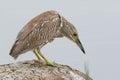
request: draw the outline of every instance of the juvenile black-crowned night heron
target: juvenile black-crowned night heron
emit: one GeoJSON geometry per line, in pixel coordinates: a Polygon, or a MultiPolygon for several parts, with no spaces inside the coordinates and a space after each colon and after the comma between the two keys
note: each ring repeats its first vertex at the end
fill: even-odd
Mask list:
{"type": "Polygon", "coordinates": [[[79,39],[78,34],[78,33],[75,27],[62,16],[57,12],[52,10],[50,11],[48,11],[41,14],[32,19],[31,21],[27,23],[19,33],[13,46],[10,52],[10,55],[15,59],[20,55],[28,51],[33,50],[33,51],[38,59],[40,61],[41,61],[45,60],[46,64],[50,65],[54,65],[54,64],[48,61],[41,52],[40,49],[46,44],[52,41],[56,38],[63,37],[65,36],[66,37],[77,44],[82,51],[84,53],[85,53],[84,49],[79,39]]]}

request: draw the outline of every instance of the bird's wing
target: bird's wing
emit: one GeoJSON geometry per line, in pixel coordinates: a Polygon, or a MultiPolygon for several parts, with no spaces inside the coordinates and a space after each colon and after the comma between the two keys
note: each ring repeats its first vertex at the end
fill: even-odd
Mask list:
{"type": "MultiPolygon", "coordinates": [[[[59,14],[55,11],[51,11],[53,10],[49,11],[48,11],[41,14],[37,16],[27,23],[18,34],[17,39],[18,40],[23,40],[26,36],[27,38],[27,35],[31,33],[38,25],[39,29],[43,26],[43,24],[52,19],[49,19],[53,17],[53,18],[57,15],[58,17],[59,14]]],[[[57,20],[56,21],[57,23],[57,20]]]]}
{"type": "Polygon", "coordinates": [[[43,44],[47,43],[48,40],[49,42],[58,30],[61,22],[60,23],[60,18],[59,14],[55,14],[57,13],[53,11],[49,11],[43,14],[39,15],[31,20],[31,21],[27,23],[19,33],[17,37],[17,39],[14,44],[11,50],[10,55],[14,57],[15,58],[16,58],[21,54],[33,49],[37,47],[42,45],[43,44]]]}
{"type": "Polygon", "coordinates": [[[17,39],[14,44],[11,50],[10,55],[11,55],[15,58],[17,58],[17,56],[30,50],[34,49],[39,46],[42,47],[41,45],[45,44],[45,43],[49,42],[54,39],[55,34],[59,31],[61,20],[60,22],[60,18],[59,14],[57,14],[53,12],[48,12],[46,13],[45,13],[41,15],[39,15],[31,20],[28,24],[23,27],[23,28],[19,33],[17,37],[17,39]]]}
{"type": "Polygon", "coordinates": [[[34,18],[25,25],[18,34],[17,39],[18,41],[20,39],[21,40],[25,38],[33,29],[37,26],[40,15],[38,15],[38,16],[34,18]]]}

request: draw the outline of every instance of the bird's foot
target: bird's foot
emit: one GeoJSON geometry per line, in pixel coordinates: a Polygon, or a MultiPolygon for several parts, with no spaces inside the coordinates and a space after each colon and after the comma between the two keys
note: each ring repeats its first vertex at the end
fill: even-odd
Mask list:
{"type": "Polygon", "coordinates": [[[41,60],[34,59],[34,62],[38,62],[43,63],[43,61],[41,60]]]}
{"type": "Polygon", "coordinates": [[[47,65],[54,67],[63,68],[63,66],[59,65],[54,62],[46,62],[47,65]]]}

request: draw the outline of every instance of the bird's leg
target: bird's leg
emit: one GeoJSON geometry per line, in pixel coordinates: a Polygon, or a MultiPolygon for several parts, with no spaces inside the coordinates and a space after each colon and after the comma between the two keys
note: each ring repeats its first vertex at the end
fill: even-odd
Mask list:
{"type": "Polygon", "coordinates": [[[37,51],[41,57],[45,60],[46,64],[52,66],[57,66],[53,63],[48,61],[41,52],[39,48],[38,47],[37,51]]]}
{"type": "Polygon", "coordinates": [[[38,60],[38,61],[42,62],[42,60],[37,53],[36,50],[33,50],[33,52],[36,56],[38,60]]]}

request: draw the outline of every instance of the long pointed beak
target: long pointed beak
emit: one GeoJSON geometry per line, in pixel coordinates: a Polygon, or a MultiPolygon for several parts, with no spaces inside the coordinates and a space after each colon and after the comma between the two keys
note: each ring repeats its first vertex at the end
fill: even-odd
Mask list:
{"type": "Polygon", "coordinates": [[[85,55],[85,51],[83,46],[82,45],[82,44],[78,38],[75,42],[85,55]]]}

